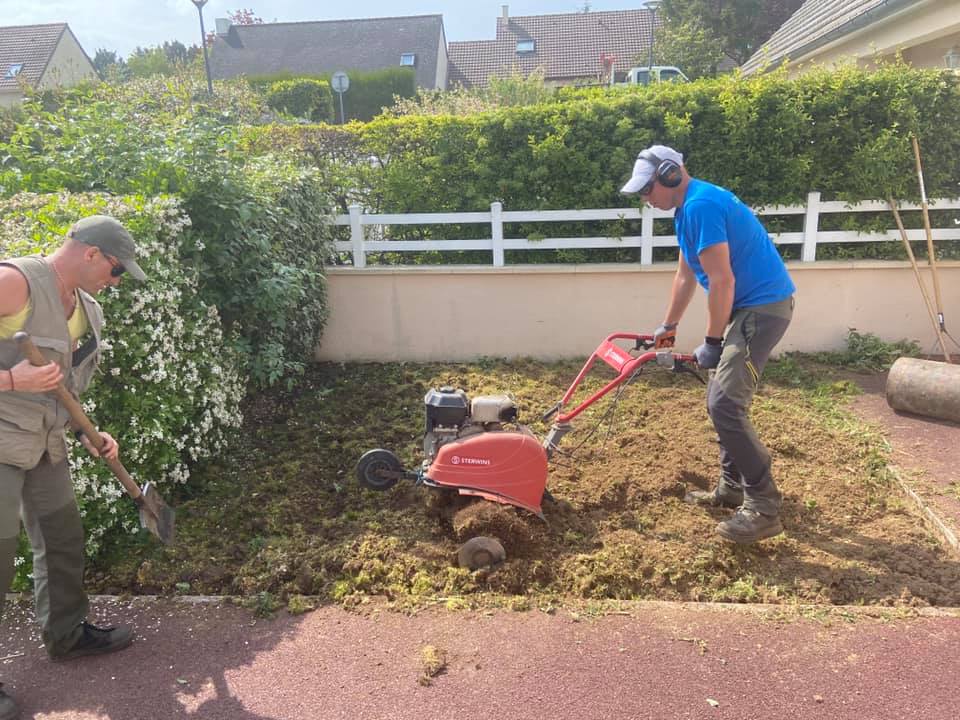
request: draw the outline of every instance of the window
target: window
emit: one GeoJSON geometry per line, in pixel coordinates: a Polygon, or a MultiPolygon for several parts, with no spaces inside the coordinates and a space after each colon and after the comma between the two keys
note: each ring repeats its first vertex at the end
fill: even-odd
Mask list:
{"type": "Polygon", "coordinates": [[[16,64],[11,64],[6,71],[5,78],[13,78],[20,74],[23,68],[23,63],[16,64]]]}
{"type": "Polygon", "coordinates": [[[518,54],[529,54],[535,52],[535,41],[532,39],[517,40],[516,50],[518,54]]]}
{"type": "Polygon", "coordinates": [[[416,55],[413,53],[401,53],[400,64],[402,66],[406,66],[411,67],[415,66],[416,59],[416,55]]]}

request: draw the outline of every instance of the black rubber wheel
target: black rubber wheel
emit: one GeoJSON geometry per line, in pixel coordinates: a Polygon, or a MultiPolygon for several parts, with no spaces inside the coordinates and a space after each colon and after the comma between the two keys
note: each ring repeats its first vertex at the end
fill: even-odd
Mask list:
{"type": "Polygon", "coordinates": [[[458,554],[458,564],[462,567],[472,571],[484,568],[493,568],[506,560],[506,553],[501,543],[495,538],[484,536],[479,536],[470,539],[460,547],[458,554]]]}
{"type": "Polygon", "coordinates": [[[356,467],[356,474],[358,482],[363,486],[371,490],[384,491],[394,486],[399,478],[393,477],[383,477],[380,471],[402,472],[403,468],[401,462],[392,452],[382,449],[375,449],[367,452],[360,458],[356,467]]]}

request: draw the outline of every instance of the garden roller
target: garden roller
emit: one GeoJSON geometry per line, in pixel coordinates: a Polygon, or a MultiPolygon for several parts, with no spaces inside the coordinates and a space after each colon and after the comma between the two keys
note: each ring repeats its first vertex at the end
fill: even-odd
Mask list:
{"type": "Polygon", "coordinates": [[[888,374],[886,386],[886,400],[893,409],[944,420],[960,423],[960,365],[908,357],[901,357],[894,362],[888,374]]]}
{"type": "MultiPolygon", "coordinates": [[[[112,459],[101,456],[139,508],[141,525],[166,544],[172,544],[175,530],[175,512],[165,502],[152,484],[147,482],[141,490],[118,459],[112,459]]],[[[52,392],[68,411],[73,422],[87,437],[99,452],[106,442],[84,412],[80,403],[65,387],[62,380],[52,392]]],[[[26,332],[18,332],[14,337],[25,357],[35,366],[42,366],[48,364],[48,360],[42,355],[26,332]]]]}

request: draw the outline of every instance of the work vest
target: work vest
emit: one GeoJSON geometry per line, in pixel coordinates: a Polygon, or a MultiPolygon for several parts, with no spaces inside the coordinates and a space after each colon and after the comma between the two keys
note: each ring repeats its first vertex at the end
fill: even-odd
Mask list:
{"type": "MultiPolygon", "coordinates": [[[[23,327],[45,358],[60,365],[66,387],[76,398],[88,387],[100,358],[103,315],[99,304],[86,292],[78,290],[78,298],[88,319],[90,333],[73,352],[64,310],[54,272],[46,260],[37,255],[0,262],[15,267],[27,280],[32,308],[23,327]]],[[[63,430],[70,419],[68,412],[52,393],[0,392],[0,463],[28,469],[36,467],[46,450],[53,464],[67,457],[63,430]]],[[[12,338],[0,339],[0,369],[10,369],[24,358],[18,345],[12,338]]]]}

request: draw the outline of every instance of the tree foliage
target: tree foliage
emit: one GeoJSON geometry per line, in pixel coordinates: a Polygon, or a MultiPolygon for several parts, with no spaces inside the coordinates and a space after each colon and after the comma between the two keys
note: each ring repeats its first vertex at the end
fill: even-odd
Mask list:
{"type": "MultiPolygon", "coordinates": [[[[742,64],[803,4],[803,0],[664,0],[659,12],[663,22],[658,34],[665,50],[678,50],[686,39],[695,38],[701,27],[706,41],[718,41],[723,54],[738,65],[742,64]]],[[[686,72],[686,67],[673,59],[669,54],[664,54],[664,62],[677,65],[686,72]]]]}
{"type": "Polygon", "coordinates": [[[691,80],[703,77],[714,77],[725,56],[721,40],[711,31],[705,27],[701,18],[694,17],[687,20],[665,23],[657,34],[654,46],[654,53],[658,64],[678,66],[691,80]]]}

